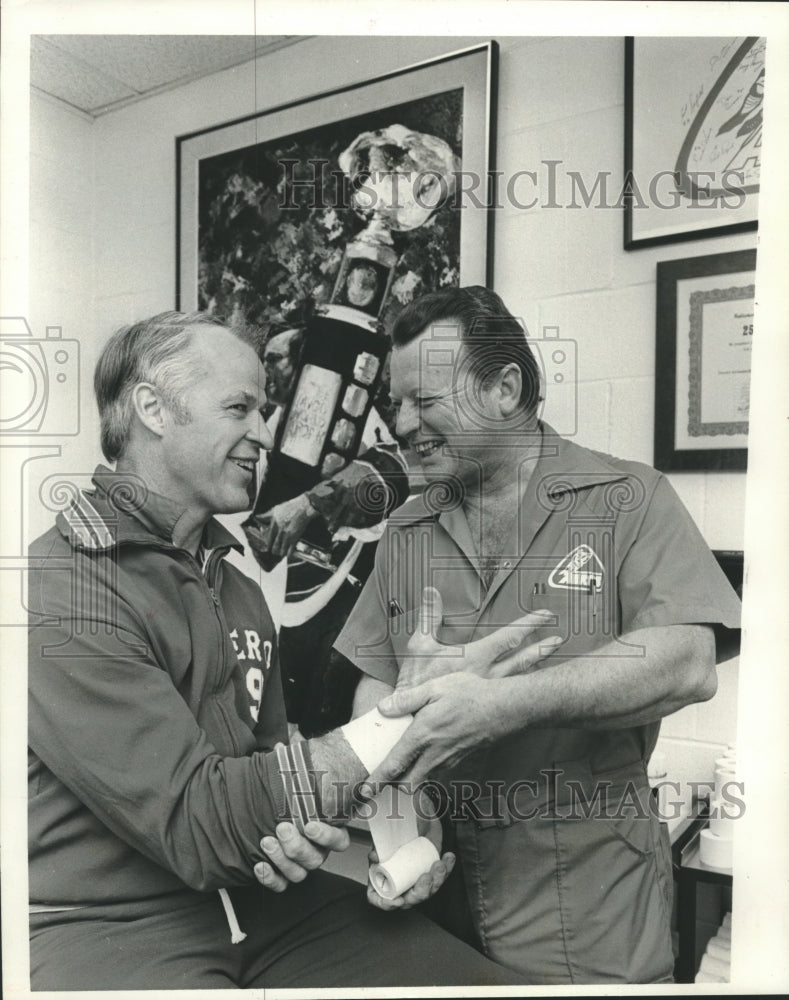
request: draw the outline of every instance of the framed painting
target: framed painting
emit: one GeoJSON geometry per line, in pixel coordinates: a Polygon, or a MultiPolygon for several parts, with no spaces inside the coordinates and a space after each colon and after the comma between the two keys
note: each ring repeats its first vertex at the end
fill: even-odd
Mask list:
{"type": "MultiPolygon", "coordinates": [[[[492,166],[497,44],[490,42],[320,94],[177,138],[177,308],[209,310],[226,319],[240,312],[248,323],[261,328],[299,325],[315,307],[330,300],[346,246],[364,230],[365,219],[359,209],[359,188],[377,172],[406,184],[397,192],[405,205],[421,197],[415,186],[427,178],[444,189],[440,205],[422,225],[388,231],[398,260],[379,320],[387,330],[399,310],[416,295],[447,285],[485,283],[492,273],[492,235],[487,186],[492,166]],[[364,175],[348,176],[348,151],[364,136],[395,136],[372,150],[364,175]],[[434,150],[448,150],[439,169],[434,150]]],[[[370,182],[373,201],[382,188],[370,182]]]]}
{"type": "Polygon", "coordinates": [[[753,342],[756,250],[750,250],[664,262],[657,265],[657,318],[654,465],[664,471],[717,471],[746,469],[752,340],[753,342]]]}
{"type": "Polygon", "coordinates": [[[625,39],[625,130],[624,247],[632,249],[757,229],[766,39],[757,37],[639,37],[625,39]]]}

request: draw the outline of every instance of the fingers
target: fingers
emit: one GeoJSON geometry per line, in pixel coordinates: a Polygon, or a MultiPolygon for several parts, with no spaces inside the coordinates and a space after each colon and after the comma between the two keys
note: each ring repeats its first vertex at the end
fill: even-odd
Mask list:
{"type": "Polygon", "coordinates": [[[387,912],[403,908],[404,903],[403,897],[399,897],[389,900],[383,898],[376,892],[372,885],[368,883],[367,890],[367,900],[369,904],[379,909],[387,912]]]}
{"type": "Polygon", "coordinates": [[[288,882],[301,882],[309,871],[319,867],[325,859],[325,853],[297,831],[293,824],[284,822],[277,825],[276,830],[277,836],[266,836],[261,841],[261,847],[269,861],[288,882]]]}
{"type": "Polygon", "coordinates": [[[429,682],[417,685],[398,689],[380,701],[377,706],[382,715],[389,717],[397,717],[414,713],[430,702],[432,695],[432,689],[429,682]]]}
{"type": "MultiPolygon", "coordinates": [[[[396,898],[392,900],[387,900],[380,896],[368,880],[367,891],[367,899],[370,904],[381,910],[388,911],[401,908],[403,904],[401,898],[396,898]]],[[[368,854],[369,867],[378,863],[379,857],[374,847],[368,854]]]]}
{"type": "Polygon", "coordinates": [[[403,896],[404,907],[413,906],[425,901],[437,892],[445,882],[454,867],[456,857],[451,852],[447,852],[437,861],[433,863],[429,872],[422,875],[413,886],[403,896]]]}
{"type": "Polygon", "coordinates": [[[408,909],[425,901],[438,891],[452,872],[455,864],[455,854],[448,852],[433,864],[428,872],[421,875],[415,884],[403,894],[395,899],[387,900],[378,895],[372,885],[368,885],[367,898],[369,903],[379,909],[386,911],[391,911],[397,909],[408,909]]]}
{"type": "Polygon", "coordinates": [[[547,610],[540,610],[527,614],[509,625],[501,627],[494,632],[469,644],[469,652],[473,653],[477,669],[484,668],[499,657],[512,651],[522,645],[523,641],[538,627],[543,627],[555,621],[555,615],[547,610]]]}
{"type": "Polygon", "coordinates": [[[283,876],[274,871],[271,865],[265,862],[261,861],[254,866],[254,873],[257,880],[266,888],[279,893],[283,892],[287,887],[289,883],[283,876]]]}
{"type": "Polygon", "coordinates": [[[436,641],[438,631],[443,619],[443,601],[440,593],[435,587],[423,587],[417,630],[417,634],[429,637],[436,641]]]}
{"type": "Polygon", "coordinates": [[[510,655],[492,664],[486,675],[490,678],[501,678],[526,673],[533,667],[562,644],[564,640],[561,636],[548,636],[522,649],[518,649],[510,655]]]}
{"type": "Polygon", "coordinates": [[[350,845],[350,836],[347,829],[343,827],[335,827],[320,821],[311,821],[306,824],[304,831],[306,837],[314,844],[322,848],[324,857],[329,851],[340,852],[347,850],[350,845]]]}

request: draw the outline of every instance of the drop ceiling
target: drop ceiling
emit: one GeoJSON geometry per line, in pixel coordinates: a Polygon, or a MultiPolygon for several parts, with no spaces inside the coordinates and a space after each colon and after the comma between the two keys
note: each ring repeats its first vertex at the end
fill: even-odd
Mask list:
{"type": "Polygon", "coordinates": [[[34,35],[31,39],[31,87],[94,117],[97,117],[154,94],[243,63],[260,55],[298,42],[306,36],[284,36],[112,35],[34,35]]]}

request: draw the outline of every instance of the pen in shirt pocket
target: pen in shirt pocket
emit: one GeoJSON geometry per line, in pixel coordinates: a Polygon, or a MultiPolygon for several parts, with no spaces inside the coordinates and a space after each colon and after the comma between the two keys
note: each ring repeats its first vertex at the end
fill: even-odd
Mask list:
{"type": "Polygon", "coordinates": [[[399,603],[396,599],[393,598],[389,600],[388,608],[389,610],[389,617],[394,618],[404,614],[403,609],[399,603]]]}

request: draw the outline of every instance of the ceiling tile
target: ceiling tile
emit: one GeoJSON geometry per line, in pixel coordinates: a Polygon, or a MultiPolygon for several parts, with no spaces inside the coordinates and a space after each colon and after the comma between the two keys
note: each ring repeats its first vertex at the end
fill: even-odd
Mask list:
{"type": "Polygon", "coordinates": [[[31,84],[39,89],[87,112],[105,105],[135,96],[135,91],[119,81],[49,44],[38,35],[31,38],[31,84]]]}
{"type": "Polygon", "coordinates": [[[50,44],[122,83],[135,92],[142,93],[179,81],[203,76],[252,58],[257,53],[280,47],[292,40],[287,36],[229,35],[225,36],[171,35],[53,35],[41,36],[50,44]]]}

